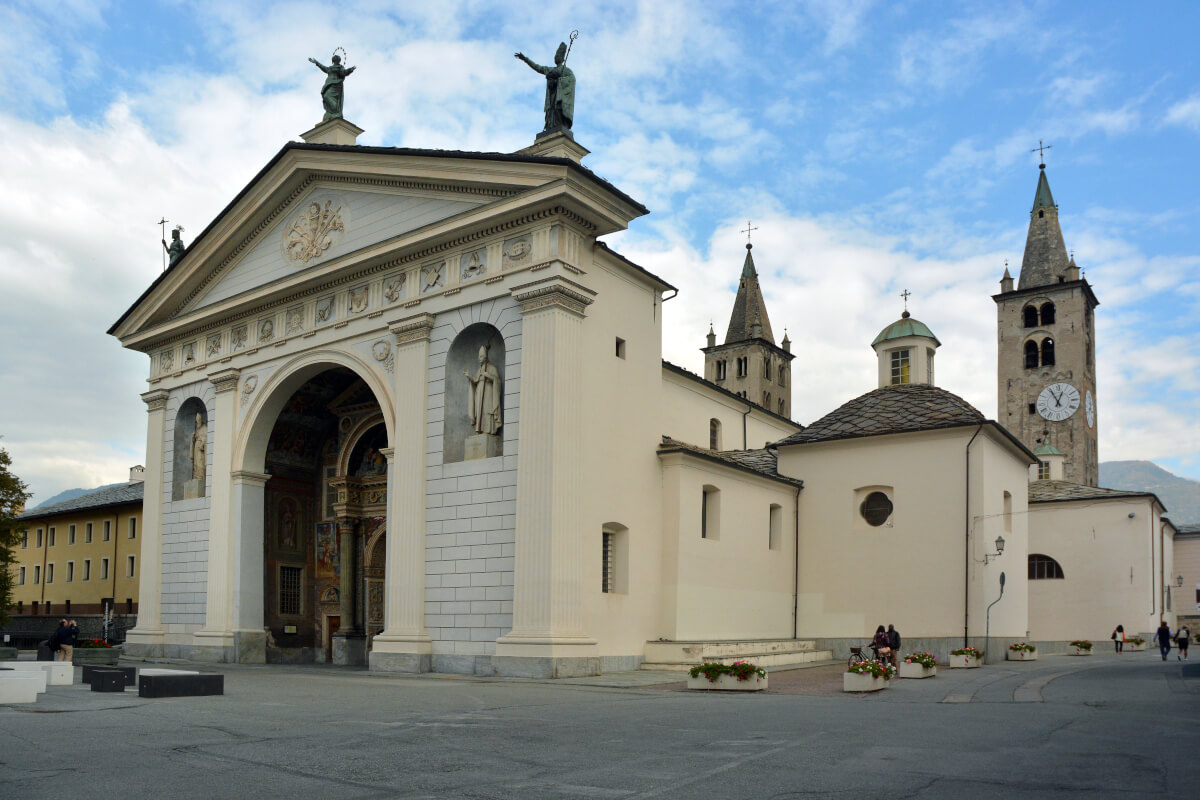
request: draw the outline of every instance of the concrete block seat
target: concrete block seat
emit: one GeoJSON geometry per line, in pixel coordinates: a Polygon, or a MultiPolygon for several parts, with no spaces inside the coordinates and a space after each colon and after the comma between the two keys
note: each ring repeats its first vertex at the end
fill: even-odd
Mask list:
{"type": "Polygon", "coordinates": [[[34,686],[37,694],[45,693],[47,685],[47,674],[39,670],[22,670],[13,668],[0,671],[0,683],[28,683],[34,686]]]}
{"type": "Polygon", "coordinates": [[[140,697],[152,698],[223,695],[223,675],[187,670],[153,669],[142,669],[138,678],[138,693],[140,697]]]}
{"type": "Polygon", "coordinates": [[[135,686],[137,682],[137,669],[133,667],[110,666],[104,665],[84,665],[82,668],[82,683],[90,685],[96,672],[100,671],[109,672],[119,672],[123,677],[125,686],[135,686]]]}
{"type": "Polygon", "coordinates": [[[817,649],[814,640],[765,639],[761,640],[691,641],[679,640],[674,641],[664,640],[647,642],[645,646],[645,659],[640,668],[647,670],[685,671],[696,665],[706,662],[732,663],[737,660],[749,661],[760,667],[785,666],[832,660],[832,651],[817,649]]]}
{"type": "Polygon", "coordinates": [[[123,693],[126,687],[126,675],[120,670],[95,670],[88,675],[90,687],[93,692],[123,693]]]}
{"type": "Polygon", "coordinates": [[[45,675],[26,671],[4,670],[0,672],[0,705],[5,704],[28,703],[36,702],[37,695],[45,690],[44,685],[45,675]]]}
{"type": "Polygon", "coordinates": [[[74,666],[71,662],[19,661],[5,661],[0,663],[0,667],[8,667],[15,670],[34,671],[42,671],[47,677],[47,684],[52,685],[72,685],[74,681],[74,666]]]}

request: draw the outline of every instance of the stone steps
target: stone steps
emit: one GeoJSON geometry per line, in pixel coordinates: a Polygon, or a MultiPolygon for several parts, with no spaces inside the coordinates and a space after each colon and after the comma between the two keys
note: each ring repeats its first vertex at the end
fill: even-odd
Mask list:
{"type": "Polygon", "coordinates": [[[762,667],[772,667],[828,661],[832,659],[832,652],[828,650],[818,650],[813,640],[767,639],[763,640],[690,641],[664,641],[646,642],[645,659],[641,666],[643,670],[685,671],[696,665],[706,662],[731,663],[738,660],[746,660],[762,667]]]}

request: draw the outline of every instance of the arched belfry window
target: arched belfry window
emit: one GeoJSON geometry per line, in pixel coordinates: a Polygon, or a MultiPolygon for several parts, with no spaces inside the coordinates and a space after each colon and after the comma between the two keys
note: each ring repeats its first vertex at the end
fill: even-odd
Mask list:
{"type": "Polygon", "coordinates": [[[709,444],[709,448],[713,450],[721,450],[721,423],[719,419],[715,418],[711,418],[709,432],[710,437],[709,444]]]}
{"type": "Polygon", "coordinates": [[[1042,341],[1041,350],[1041,362],[1042,366],[1051,366],[1055,365],[1055,347],[1053,339],[1049,338],[1042,341]]]}
{"type": "Polygon", "coordinates": [[[1032,305],[1030,305],[1023,308],[1023,324],[1025,328],[1034,328],[1038,326],[1038,311],[1036,307],[1032,305]]]}
{"type": "Polygon", "coordinates": [[[1040,313],[1040,318],[1042,326],[1054,324],[1055,320],[1056,310],[1055,305],[1051,302],[1047,302],[1041,306],[1040,313]]]}
{"type": "Polygon", "coordinates": [[[1028,580],[1064,579],[1064,573],[1059,563],[1049,556],[1038,554],[1029,554],[1028,559],[1028,580]]]}
{"type": "Polygon", "coordinates": [[[1027,369],[1037,368],[1039,364],[1039,349],[1036,341],[1027,341],[1024,347],[1025,367],[1027,369]]]}

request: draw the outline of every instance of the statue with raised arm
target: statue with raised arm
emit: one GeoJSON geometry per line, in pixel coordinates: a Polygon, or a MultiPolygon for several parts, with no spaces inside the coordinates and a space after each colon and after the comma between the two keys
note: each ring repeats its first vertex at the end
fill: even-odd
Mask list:
{"type": "Polygon", "coordinates": [[[322,100],[325,112],[323,121],[343,118],[344,91],[343,86],[344,79],[354,71],[356,67],[347,68],[342,65],[340,56],[333,54],[332,59],[332,64],[327,67],[311,57],[309,61],[326,73],[326,79],[321,91],[322,100]]]}
{"type": "Polygon", "coordinates": [[[525,63],[532,69],[546,76],[546,90],[544,106],[545,116],[545,126],[543,133],[561,131],[570,135],[573,119],[573,111],[575,91],[575,75],[566,65],[566,58],[569,48],[565,42],[559,45],[554,58],[555,66],[549,67],[537,64],[520,52],[514,56],[525,63]]]}
{"type": "Polygon", "coordinates": [[[172,268],[185,252],[185,247],[181,240],[182,226],[176,226],[172,231],[172,242],[168,245],[164,238],[162,243],[167,255],[169,261],[168,266],[172,268]]]}
{"type": "Polygon", "coordinates": [[[488,346],[482,346],[479,351],[479,369],[474,377],[468,372],[463,371],[469,383],[469,396],[468,413],[471,419],[472,428],[475,433],[494,435],[498,433],[503,423],[502,416],[500,376],[498,370],[488,359],[488,346]]]}

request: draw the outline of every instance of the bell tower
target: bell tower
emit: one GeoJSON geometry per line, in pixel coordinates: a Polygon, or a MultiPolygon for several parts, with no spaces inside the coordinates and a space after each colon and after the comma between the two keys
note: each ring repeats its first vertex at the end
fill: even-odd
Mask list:
{"type": "Polygon", "coordinates": [[[1094,311],[1099,302],[1065,245],[1043,162],[1041,165],[1019,278],[1016,287],[1007,267],[1001,280],[1001,292],[993,296],[998,308],[998,419],[1032,451],[1048,444],[1064,455],[1063,479],[1090,487],[1098,484],[1097,406],[1094,311]]]}

